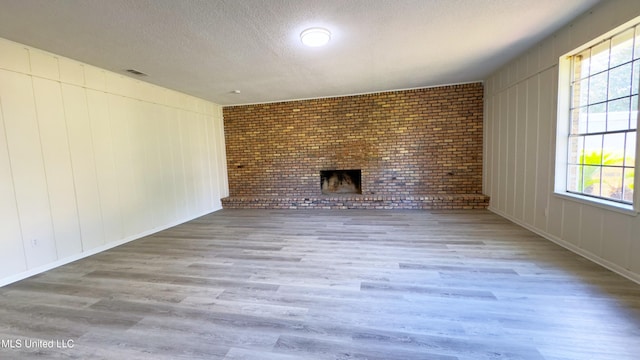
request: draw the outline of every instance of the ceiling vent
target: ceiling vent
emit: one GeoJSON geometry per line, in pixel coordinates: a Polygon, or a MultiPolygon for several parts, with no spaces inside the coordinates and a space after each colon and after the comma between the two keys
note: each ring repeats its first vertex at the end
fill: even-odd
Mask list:
{"type": "Polygon", "coordinates": [[[148,75],[144,73],[134,69],[127,69],[126,71],[137,76],[148,76],[148,75]]]}

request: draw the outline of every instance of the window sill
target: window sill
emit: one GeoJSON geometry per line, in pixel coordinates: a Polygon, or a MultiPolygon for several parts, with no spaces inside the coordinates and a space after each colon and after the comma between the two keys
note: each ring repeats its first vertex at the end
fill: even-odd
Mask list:
{"type": "Polygon", "coordinates": [[[608,210],[624,214],[630,216],[636,216],[640,213],[631,205],[623,204],[605,200],[599,199],[568,193],[562,193],[554,192],[555,196],[562,199],[567,200],[608,210]]]}

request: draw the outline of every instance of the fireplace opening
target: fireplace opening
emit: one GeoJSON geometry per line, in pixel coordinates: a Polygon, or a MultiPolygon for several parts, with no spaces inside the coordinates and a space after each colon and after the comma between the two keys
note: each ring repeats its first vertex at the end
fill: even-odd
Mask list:
{"type": "Polygon", "coordinates": [[[320,170],[320,181],[322,194],[362,194],[361,185],[361,169],[352,170],[320,170]]]}

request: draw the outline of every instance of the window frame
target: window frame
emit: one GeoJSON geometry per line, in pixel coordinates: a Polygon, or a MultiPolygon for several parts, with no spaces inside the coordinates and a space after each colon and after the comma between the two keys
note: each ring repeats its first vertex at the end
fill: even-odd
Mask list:
{"type": "MultiPolygon", "coordinates": [[[[634,26],[640,26],[640,17],[637,17],[561,56],[558,65],[558,93],[556,135],[555,164],[554,195],[562,198],[634,216],[640,214],[640,174],[636,171],[634,175],[634,191],[632,205],[612,200],[569,192],[567,188],[569,156],[569,143],[571,126],[573,57],[590,48],[634,26]]],[[[638,96],[638,111],[636,119],[636,137],[635,160],[634,166],[636,170],[640,168],[640,96],[638,96]]]]}

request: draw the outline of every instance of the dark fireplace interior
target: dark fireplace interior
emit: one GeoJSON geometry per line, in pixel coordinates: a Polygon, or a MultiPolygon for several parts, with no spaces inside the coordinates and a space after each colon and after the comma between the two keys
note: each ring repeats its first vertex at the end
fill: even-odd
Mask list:
{"type": "Polygon", "coordinates": [[[362,194],[361,185],[361,169],[356,170],[353,169],[349,170],[320,170],[320,181],[322,194],[362,194]]]}

